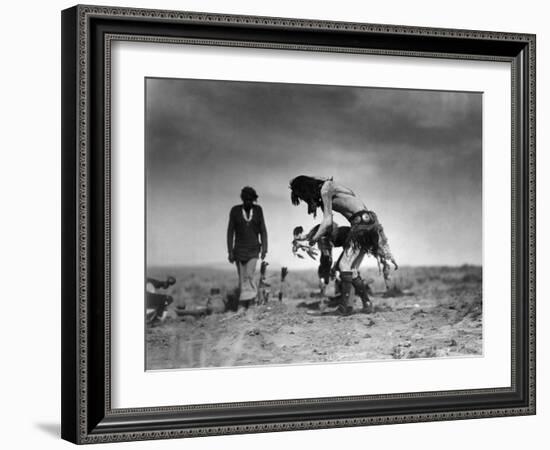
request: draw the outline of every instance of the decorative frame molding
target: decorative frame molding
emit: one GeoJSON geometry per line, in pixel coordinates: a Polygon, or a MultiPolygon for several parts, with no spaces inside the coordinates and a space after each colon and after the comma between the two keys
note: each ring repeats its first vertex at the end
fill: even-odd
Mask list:
{"type": "Polygon", "coordinates": [[[322,428],[535,414],[535,264],[535,35],[523,34],[278,18],[76,5],[62,13],[62,173],[63,257],[62,272],[62,437],[76,443],[90,443],[322,428]],[[111,409],[110,393],[110,71],[112,42],[117,40],[330,52],[339,52],[420,57],[506,61],[512,64],[512,381],[510,388],[486,389],[239,403],[127,409],[111,409]],[[215,414],[228,409],[237,412],[232,422],[223,421],[215,414]],[[398,405],[393,409],[381,405],[381,401],[398,405]],[[445,406],[445,399],[453,399],[455,404],[445,406]],[[257,420],[259,410],[268,419],[257,420]],[[247,417],[242,411],[256,407],[247,417]]]}

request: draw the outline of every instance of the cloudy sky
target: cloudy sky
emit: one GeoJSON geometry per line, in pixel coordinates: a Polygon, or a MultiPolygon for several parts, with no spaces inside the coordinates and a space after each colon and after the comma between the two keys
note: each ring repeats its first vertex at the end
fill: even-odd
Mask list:
{"type": "MultiPolygon", "coordinates": [[[[249,184],[257,190],[268,228],[269,240],[268,260],[271,264],[305,268],[313,264],[292,257],[290,245],[292,229],[299,224],[308,229],[316,223],[307,213],[305,204],[294,207],[290,201],[289,180],[300,174],[330,176],[354,190],[369,208],[375,211],[384,226],[397,261],[404,265],[481,264],[482,154],[482,94],[475,93],[288,84],[198,80],[146,79],[146,127],[147,251],[148,265],[200,265],[226,262],[226,228],[230,207],[239,203],[240,188],[249,184]]],[[[347,224],[342,216],[335,214],[336,223],[347,224]]]]}

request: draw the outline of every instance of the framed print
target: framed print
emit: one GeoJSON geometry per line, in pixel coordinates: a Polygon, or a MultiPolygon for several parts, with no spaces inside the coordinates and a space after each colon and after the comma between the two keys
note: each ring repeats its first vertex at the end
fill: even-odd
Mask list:
{"type": "Polygon", "coordinates": [[[535,414],[535,35],[91,6],[76,6],[62,11],[62,437],[76,444],[535,414]]]}

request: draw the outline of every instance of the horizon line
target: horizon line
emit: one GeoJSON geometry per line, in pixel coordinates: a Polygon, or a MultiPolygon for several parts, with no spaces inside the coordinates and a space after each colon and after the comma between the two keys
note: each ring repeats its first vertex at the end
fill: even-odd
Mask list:
{"type": "MultiPolygon", "coordinates": [[[[161,268],[214,268],[230,270],[234,268],[232,263],[224,262],[214,262],[212,263],[207,263],[194,265],[184,264],[156,264],[147,266],[148,269],[161,268]]],[[[478,267],[482,268],[483,264],[469,263],[451,264],[399,264],[399,268],[418,268],[447,267],[451,268],[468,267],[478,267]]],[[[267,263],[271,266],[280,267],[286,267],[279,263],[267,263]]],[[[306,267],[293,270],[309,270],[316,269],[316,265],[315,267],[306,267]]],[[[365,265],[364,268],[368,268],[365,265]]]]}

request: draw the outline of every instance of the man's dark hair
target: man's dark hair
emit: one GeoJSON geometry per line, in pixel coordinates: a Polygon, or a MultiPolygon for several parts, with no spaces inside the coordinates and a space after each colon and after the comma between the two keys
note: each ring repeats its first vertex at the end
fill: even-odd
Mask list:
{"type": "Polygon", "coordinates": [[[323,205],[321,197],[321,188],[325,181],[308,176],[300,175],[290,181],[291,197],[291,201],[293,205],[299,205],[300,201],[304,201],[308,206],[308,214],[312,214],[315,218],[316,214],[317,208],[321,208],[323,211],[323,205]]]}
{"type": "Polygon", "coordinates": [[[247,200],[251,200],[254,201],[258,199],[258,196],[254,188],[253,188],[249,186],[246,186],[242,188],[240,196],[243,201],[247,200]]]}

